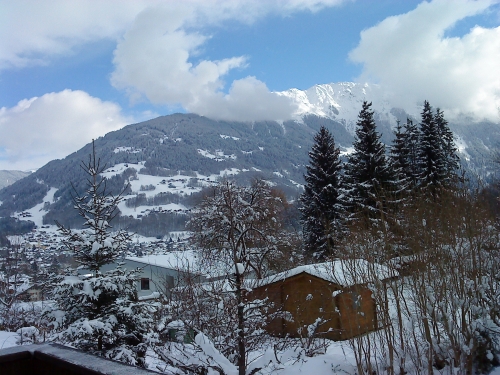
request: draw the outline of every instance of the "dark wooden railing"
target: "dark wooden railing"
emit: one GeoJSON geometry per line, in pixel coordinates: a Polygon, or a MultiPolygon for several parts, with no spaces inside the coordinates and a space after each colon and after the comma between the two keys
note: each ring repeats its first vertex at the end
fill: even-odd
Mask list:
{"type": "Polygon", "coordinates": [[[158,373],[96,356],[57,344],[50,343],[36,345],[18,346],[0,350],[0,374],[5,375],[103,375],[152,375],[158,373]]]}

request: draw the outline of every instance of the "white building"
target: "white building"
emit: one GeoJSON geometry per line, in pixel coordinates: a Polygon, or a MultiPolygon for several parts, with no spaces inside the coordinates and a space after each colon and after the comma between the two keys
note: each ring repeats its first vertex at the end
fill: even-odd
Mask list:
{"type": "MultiPolygon", "coordinates": [[[[142,257],[127,257],[119,263],[123,263],[122,268],[133,270],[138,268],[141,270],[140,279],[137,284],[137,288],[139,297],[145,297],[151,295],[156,292],[169,294],[172,288],[185,285],[190,282],[205,282],[208,277],[204,274],[200,272],[197,260],[198,253],[191,250],[189,251],[174,251],[166,254],[156,255],[149,255],[142,257]]],[[[103,272],[116,268],[117,264],[113,263],[101,267],[103,272]]]]}

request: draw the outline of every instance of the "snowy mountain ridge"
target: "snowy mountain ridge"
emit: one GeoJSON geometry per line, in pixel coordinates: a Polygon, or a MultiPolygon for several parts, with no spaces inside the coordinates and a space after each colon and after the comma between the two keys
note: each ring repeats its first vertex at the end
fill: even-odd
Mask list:
{"type": "MultiPolygon", "coordinates": [[[[331,120],[342,125],[351,136],[355,135],[356,126],[358,115],[364,101],[372,102],[372,107],[379,132],[382,136],[382,141],[389,147],[398,120],[403,125],[409,117],[419,124],[423,102],[419,102],[401,109],[394,105],[394,97],[382,86],[375,84],[347,82],[337,82],[339,83],[319,84],[305,90],[291,89],[277,93],[292,99],[297,107],[295,118],[299,123],[306,117],[312,115],[331,120]]],[[[493,165],[494,156],[500,140],[500,123],[494,123],[490,121],[474,119],[470,115],[453,113],[449,114],[445,109],[444,114],[455,137],[455,142],[464,166],[480,178],[490,178],[495,169],[493,165]]],[[[347,153],[349,146],[341,143],[341,152],[347,153]]]]}
{"type": "MultiPolygon", "coordinates": [[[[322,84],[316,85],[306,90],[292,89],[277,93],[292,99],[297,106],[295,117],[300,121],[303,116],[310,115],[325,117],[343,124],[349,133],[354,134],[358,115],[364,100],[374,103],[372,107],[378,115],[380,120],[389,122],[394,127],[398,118],[393,114],[394,109],[389,100],[387,93],[383,90],[381,86],[375,84],[347,82],[340,82],[338,83],[322,84]]],[[[418,116],[419,111],[416,106],[408,111],[411,116],[418,116]]]]}
{"type": "Polygon", "coordinates": [[[18,180],[19,180],[29,175],[31,172],[20,171],[14,170],[0,170],[0,189],[1,189],[12,184],[18,180]]]}
{"type": "MultiPolygon", "coordinates": [[[[144,228],[166,228],[164,221],[169,219],[171,230],[177,230],[182,223],[178,216],[192,208],[202,188],[225,176],[230,176],[239,183],[246,184],[256,177],[264,179],[283,190],[291,198],[301,192],[305,168],[309,161],[308,154],[315,134],[323,125],[331,131],[343,157],[352,152],[357,119],[364,100],[371,101],[378,132],[386,145],[390,146],[397,121],[405,123],[408,116],[419,122],[421,108],[417,105],[405,110],[392,107],[390,98],[379,85],[341,82],[314,86],[306,90],[291,89],[278,94],[292,98],[297,105],[296,119],[287,121],[230,122],[214,120],[194,114],[172,114],[122,128],[96,140],[96,151],[108,168],[105,174],[114,193],[121,191],[124,186],[129,186],[126,194],[127,202],[121,205],[122,221],[120,225],[134,227],[137,232],[144,228]],[[167,217],[153,222],[154,217],[167,217]]],[[[90,144],[60,160],[55,160],[23,179],[0,191],[0,217],[12,216],[36,219],[37,224],[47,225],[57,220],[77,226],[78,220],[74,216],[71,203],[72,185],[81,186],[84,179],[79,164],[88,157],[92,148],[90,144]],[[57,189],[51,196],[52,188],[57,189]]],[[[488,121],[478,122],[463,118],[449,120],[464,168],[475,178],[489,180],[498,169],[494,162],[495,151],[500,143],[500,125],[488,121]]]]}

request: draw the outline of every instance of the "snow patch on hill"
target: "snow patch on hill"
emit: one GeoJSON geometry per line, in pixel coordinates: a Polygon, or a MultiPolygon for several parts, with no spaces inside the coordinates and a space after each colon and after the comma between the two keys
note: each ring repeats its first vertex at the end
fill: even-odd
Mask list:
{"type": "Polygon", "coordinates": [[[139,153],[143,150],[139,149],[134,148],[136,147],[129,147],[119,146],[121,147],[116,147],[113,152],[116,153],[122,152],[133,153],[139,153]]]}
{"type": "Polygon", "coordinates": [[[116,175],[122,174],[126,169],[131,168],[136,170],[137,172],[141,170],[144,166],[145,162],[143,161],[136,164],[130,163],[120,163],[108,168],[104,171],[100,175],[107,178],[110,178],[116,175]]]}
{"type": "Polygon", "coordinates": [[[206,150],[198,149],[198,153],[203,156],[207,158],[209,158],[219,162],[227,160],[227,159],[236,160],[236,155],[232,154],[231,155],[227,155],[221,150],[215,150],[215,155],[210,152],[206,150]]]}
{"type": "Polygon", "coordinates": [[[300,189],[304,189],[304,185],[299,183],[295,181],[290,179],[289,181],[295,186],[300,189]]]}
{"type": "Polygon", "coordinates": [[[240,140],[240,138],[226,135],[220,134],[220,137],[223,139],[231,139],[236,141],[240,140]]]}
{"type": "Polygon", "coordinates": [[[118,208],[123,216],[127,216],[135,218],[135,219],[140,218],[154,212],[165,213],[184,213],[188,210],[184,205],[172,203],[159,206],[150,206],[126,207],[126,201],[119,202],[118,208]]]}
{"type": "Polygon", "coordinates": [[[20,220],[31,221],[35,223],[40,228],[43,224],[43,217],[48,211],[44,208],[46,204],[50,204],[54,202],[54,195],[58,189],[56,188],[50,188],[42,202],[36,205],[32,208],[28,210],[21,212],[17,212],[11,216],[16,217],[20,220]]]}
{"type": "Polygon", "coordinates": [[[468,148],[468,144],[466,142],[463,138],[459,136],[455,136],[455,137],[454,141],[459,153],[461,154],[466,161],[470,161],[471,157],[470,156],[466,150],[468,148]]]}
{"type": "MultiPolygon", "coordinates": [[[[154,212],[167,213],[176,213],[183,214],[189,211],[187,207],[181,204],[174,203],[151,205],[136,205],[133,207],[127,207],[127,200],[142,195],[143,197],[152,199],[156,196],[163,193],[169,193],[181,196],[187,196],[199,192],[205,187],[211,186],[222,178],[233,176],[249,170],[234,168],[221,170],[218,174],[205,175],[195,172],[195,176],[191,175],[179,174],[169,177],[155,176],[137,173],[136,177],[130,178],[128,182],[130,185],[131,192],[125,196],[123,201],[119,203],[118,208],[122,215],[129,216],[137,219],[154,212]]],[[[103,177],[110,178],[121,173],[130,168],[139,172],[144,166],[144,162],[137,163],[120,163],[108,168],[101,174],[103,177]]]]}

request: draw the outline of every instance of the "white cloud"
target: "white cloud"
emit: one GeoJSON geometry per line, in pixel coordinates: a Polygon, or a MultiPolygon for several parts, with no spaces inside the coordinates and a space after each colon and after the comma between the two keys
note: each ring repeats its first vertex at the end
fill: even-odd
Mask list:
{"type": "Polygon", "coordinates": [[[270,92],[265,84],[254,77],[246,77],[246,78],[234,81],[227,95],[220,93],[212,93],[194,103],[189,105],[190,110],[194,112],[210,118],[216,119],[240,121],[279,120],[284,120],[289,118],[296,110],[295,104],[292,103],[289,98],[270,92]]]}
{"type": "Polygon", "coordinates": [[[186,104],[205,91],[212,92],[222,87],[220,77],[228,72],[231,68],[242,66],[245,62],[244,57],[239,57],[217,61],[202,61],[194,67],[188,60],[208,38],[196,33],[187,33],[179,28],[182,21],[186,21],[190,14],[186,14],[185,9],[160,8],[146,10],[138,16],[133,26],[127,32],[116,48],[114,60],[116,69],[112,76],[112,82],[116,87],[129,89],[131,96],[144,94],[150,102],[165,104],[186,104]]]}
{"type": "MultiPolygon", "coordinates": [[[[205,60],[192,63],[211,36],[206,33],[207,27],[216,27],[229,19],[248,24],[271,14],[286,16],[296,12],[310,11],[315,13],[325,7],[336,6],[348,0],[188,0],[184,1],[168,0],[112,0],[104,1],[72,0],[56,0],[46,1],[20,0],[13,2],[5,1],[0,4],[0,70],[16,67],[20,68],[35,64],[47,64],[55,57],[68,54],[79,45],[105,39],[119,40],[114,56],[115,69],[110,80],[115,87],[126,90],[133,101],[145,98],[153,103],[174,106],[180,105],[189,111],[204,113],[226,114],[227,118],[252,118],[252,108],[247,103],[263,108],[270,103],[276,103],[280,110],[273,111],[274,119],[285,119],[291,116],[290,105],[283,103],[286,99],[269,92],[265,84],[252,77],[233,82],[228,94],[224,93],[225,84],[224,79],[229,71],[238,68],[242,69],[249,63],[246,56],[227,57],[217,61],[205,60]],[[257,91],[264,96],[261,102],[257,102],[257,91]],[[237,110],[243,111],[242,117],[237,116],[237,110]],[[206,103],[212,103],[213,107],[207,108],[206,103]],[[242,95],[249,95],[247,101],[242,95]]],[[[260,117],[259,112],[255,112],[254,120],[260,117]]]]}
{"type": "Polygon", "coordinates": [[[234,19],[244,22],[251,22],[257,18],[272,13],[288,14],[294,11],[315,11],[325,6],[338,5],[342,1],[310,1],[304,0],[286,1],[213,1],[178,3],[175,7],[171,4],[148,8],[138,15],[134,23],[117,45],[114,55],[115,70],[110,80],[115,87],[127,90],[132,100],[140,100],[143,96],[155,104],[180,105],[188,111],[220,119],[253,121],[265,118],[271,120],[285,120],[291,118],[294,111],[293,104],[286,98],[270,92],[265,84],[254,77],[247,77],[233,82],[227,94],[224,93],[224,78],[230,70],[245,67],[248,62],[247,56],[230,57],[217,61],[203,60],[195,64],[191,61],[210,37],[197,32],[203,26],[216,24],[228,19],[234,19]]]}
{"type": "Polygon", "coordinates": [[[248,121],[262,119],[287,119],[292,115],[293,109],[288,99],[270,92],[264,83],[252,77],[234,81],[227,95],[222,93],[224,83],[223,78],[231,69],[244,67],[247,62],[244,56],[233,57],[217,61],[203,60],[194,65],[189,60],[209,37],[193,32],[187,33],[182,28],[185,24],[189,24],[195,15],[182,7],[172,8],[161,7],[146,10],[137,17],[135,23],[127,32],[116,48],[114,61],[116,68],[111,79],[114,86],[128,91],[132,99],[136,99],[144,96],[150,101],[157,104],[180,105],[189,111],[219,119],[248,121]]]}
{"type": "Polygon", "coordinates": [[[435,0],[429,3],[424,1],[414,10],[402,15],[390,17],[373,27],[362,32],[360,43],[350,54],[350,60],[363,64],[363,74],[360,79],[374,79],[392,91],[394,102],[403,107],[411,107],[418,101],[429,100],[432,106],[444,108],[449,116],[453,116],[461,113],[474,114],[477,119],[486,118],[496,122],[500,122],[500,72],[498,68],[500,59],[500,27],[490,29],[477,26],[461,37],[446,37],[445,32],[450,29],[459,21],[467,17],[483,13],[499,1],[487,0],[435,0]]]}
{"type": "Polygon", "coordinates": [[[73,48],[81,44],[106,39],[117,39],[132,22],[137,14],[154,1],[114,0],[109,1],[67,0],[34,1],[30,0],[18,0],[14,1],[4,0],[0,4],[0,70],[14,67],[19,68],[27,66],[49,63],[52,57],[70,54],[73,48]]]}
{"type": "Polygon", "coordinates": [[[82,91],[65,90],[57,93],[49,93],[42,96],[20,101],[14,108],[0,108],[0,165],[0,169],[14,169],[25,170],[39,168],[49,161],[58,158],[62,158],[82,147],[93,139],[120,128],[133,120],[122,116],[120,107],[114,103],[102,101],[82,91]]]}

